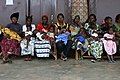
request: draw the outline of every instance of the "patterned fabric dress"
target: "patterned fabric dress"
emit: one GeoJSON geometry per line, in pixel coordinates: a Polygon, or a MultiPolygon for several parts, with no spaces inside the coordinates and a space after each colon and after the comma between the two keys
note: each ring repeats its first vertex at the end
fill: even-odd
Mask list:
{"type": "Polygon", "coordinates": [[[84,27],[87,31],[90,36],[93,32],[94,34],[94,31],[99,31],[100,27],[98,24],[93,25],[91,24],[90,26],[90,23],[85,23],[85,26],[84,27]]]}
{"type": "Polygon", "coordinates": [[[2,47],[1,45],[1,47],[3,56],[6,57],[7,57],[11,54],[13,54],[19,56],[20,54],[19,55],[20,51],[20,47],[18,43],[19,43],[17,40],[13,39],[9,39],[4,37],[4,38],[1,42],[2,47]]]}
{"type": "Polygon", "coordinates": [[[93,40],[94,41],[90,41],[89,53],[93,55],[95,58],[96,59],[97,59],[101,58],[102,52],[103,54],[103,49],[102,42],[93,40]]]}
{"type": "Polygon", "coordinates": [[[35,43],[35,53],[37,57],[49,57],[51,50],[51,46],[49,41],[44,40],[42,41],[36,40],[35,43]]]}
{"type": "MultiPolygon", "coordinates": [[[[115,30],[118,34],[119,33],[120,36],[120,29],[120,24],[116,23],[115,24],[115,30]]],[[[118,37],[117,35],[116,37],[117,39],[117,41],[118,51],[120,51],[120,37],[119,35],[118,37]]]]}
{"type": "Polygon", "coordinates": [[[35,39],[33,38],[31,38],[31,40],[27,45],[27,40],[25,39],[22,40],[20,44],[21,48],[21,53],[22,57],[24,55],[30,55],[34,56],[34,47],[35,39]]]}
{"type": "Polygon", "coordinates": [[[7,28],[2,28],[1,30],[4,35],[4,37],[1,42],[1,48],[3,56],[3,57],[7,57],[6,58],[11,54],[13,54],[19,56],[20,54],[20,46],[19,42],[21,39],[21,38],[16,32],[11,30],[7,28]]]}

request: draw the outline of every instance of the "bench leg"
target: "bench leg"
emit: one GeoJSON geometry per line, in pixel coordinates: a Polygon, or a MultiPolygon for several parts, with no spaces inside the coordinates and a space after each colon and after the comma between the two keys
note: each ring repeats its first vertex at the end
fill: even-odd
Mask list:
{"type": "Polygon", "coordinates": [[[79,54],[77,50],[75,52],[75,59],[78,60],[79,60],[79,54]]]}
{"type": "Polygon", "coordinates": [[[57,59],[57,53],[56,44],[54,42],[54,50],[53,55],[55,59],[56,61],[57,59]]]}

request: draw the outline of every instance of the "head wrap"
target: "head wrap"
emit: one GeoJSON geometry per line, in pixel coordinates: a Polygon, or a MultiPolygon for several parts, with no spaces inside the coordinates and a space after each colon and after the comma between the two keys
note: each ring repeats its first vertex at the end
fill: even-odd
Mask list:
{"type": "Polygon", "coordinates": [[[18,19],[19,17],[19,12],[15,12],[17,13],[13,13],[10,17],[11,20],[14,16],[15,17],[18,19]]]}
{"type": "Polygon", "coordinates": [[[43,20],[44,16],[47,20],[48,22],[48,16],[47,15],[43,15],[42,18],[43,20]]]}

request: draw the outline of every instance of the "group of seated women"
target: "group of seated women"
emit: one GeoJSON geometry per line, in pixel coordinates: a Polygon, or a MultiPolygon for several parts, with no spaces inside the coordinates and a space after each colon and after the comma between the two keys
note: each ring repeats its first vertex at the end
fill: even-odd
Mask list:
{"type": "Polygon", "coordinates": [[[117,15],[115,19],[115,24],[113,24],[112,19],[112,18],[108,16],[108,17],[105,18],[103,23],[100,25],[96,22],[97,20],[95,14],[90,14],[86,22],[82,23],[80,21],[80,16],[78,15],[77,14],[71,23],[66,23],[64,20],[64,15],[61,13],[60,12],[57,16],[57,20],[55,24],[50,24],[48,20],[48,17],[45,15],[42,16],[42,21],[39,22],[36,26],[33,24],[32,23],[32,16],[27,16],[26,19],[26,24],[22,26],[18,23],[19,15],[19,13],[14,13],[10,16],[11,22],[11,23],[4,27],[5,26],[0,25],[0,40],[1,54],[3,62],[1,63],[10,63],[12,62],[10,58],[11,55],[21,56],[25,56],[25,61],[30,61],[32,60],[32,56],[43,57],[48,57],[50,53],[51,54],[53,55],[56,60],[57,58],[57,56],[54,51],[55,51],[55,48],[54,47],[56,46],[57,53],[59,53],[62,60],[66,61],[70,52],[71,49],[73,49],[80,53],[80,59],[83,59],[83,55],[86,53],[88,53],[88,55],[92,55],[94,58],[95,59],[91,60],[93,62],[101,60],[102,55],[104,51],[104,49],[107,54],[107,56],[110,63],[114,63],[115,62],[113,56],[120,48],[120,14],[117,15]]]}

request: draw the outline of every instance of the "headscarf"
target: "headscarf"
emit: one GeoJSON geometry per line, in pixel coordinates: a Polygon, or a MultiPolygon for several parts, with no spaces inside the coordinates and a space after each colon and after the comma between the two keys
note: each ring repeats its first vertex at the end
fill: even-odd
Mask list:
{"type": "Polygon", "coordinates": [[[13,17],[16,17],[18,21],[19,16],[19,12],[15,12],[17,13],[13,13],[10,17],[11,20],[13,17]]]}

